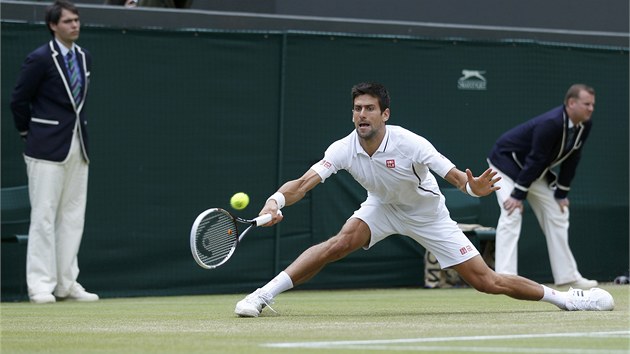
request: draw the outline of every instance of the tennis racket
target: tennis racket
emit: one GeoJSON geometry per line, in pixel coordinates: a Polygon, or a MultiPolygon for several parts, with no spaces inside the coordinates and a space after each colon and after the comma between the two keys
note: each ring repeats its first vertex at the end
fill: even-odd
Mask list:
{"type": "Polygon", "coordinates": [[[211,208],[201,213],[196,219],[193,224],[190,235],[190,244],[193,257],[202,268],[209,269],[217,268],[227,262],[234,252],[238,244],[253,227],[266,224],[272,220],[272,214],[265,214],[251,220],[239,218],[234,216],[224,209],[218,208],[211,208]],[[246,229],[239,233],[238,223],[249,225],[246,229]]]}

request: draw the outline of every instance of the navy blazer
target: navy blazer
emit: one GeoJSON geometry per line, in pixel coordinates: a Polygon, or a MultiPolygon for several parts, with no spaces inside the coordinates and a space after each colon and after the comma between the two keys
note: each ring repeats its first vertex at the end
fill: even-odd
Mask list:
{"type": "Polygon", "coordinates": [[[580,159],[582,148],[590,132],[592,125],[591,120],[578,125],[573,142],[568,150],[564,148],[567,141],[569,119],[564,106],[559,106],[547,112],[509,130],[500,137],[493,147],[488,158],[490,163],[513,180],[516,185],[510,196],[520,200],[525,199],[529,188],[533,182],[541,177],[545,177],[550,186],[555,189],[554,196],[559,199],[566,198],[570,189],[570,184],[574,177],[580,159]],[[559,165],[559,174],[552,170],[559,165]]]}
{"type": "Polygon", "coordinates": [[[72,140],[73,129],[78,122],[82,154],[88,163],[88,144],[87,121],[84,110],[90,78],[91,56],[85,49],[75,45],[78,64],[81,77],[81,99],[78,106],[75,101],[70,90],[70,83],[64,59],[55,39],[38,48],[28,55],[23,64],[12,96],[11,105],[15,123],[17,129],[26,140],[24,154],[29,157],[62,163],[68,156],[72,140]]]}

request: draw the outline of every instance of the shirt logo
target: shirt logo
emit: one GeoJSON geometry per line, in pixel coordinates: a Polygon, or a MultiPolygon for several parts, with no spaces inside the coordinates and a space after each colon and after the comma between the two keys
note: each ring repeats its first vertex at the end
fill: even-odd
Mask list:
{"type": "Polygon", "coordinates": [[[329,162],[325,160],[322,160],[320,164],[324,166],[324,167],[328,169],[329,168],[333,165],[329,162]]]}
{"type": "Polygon", "coordinates": [[[458,89],[463,90],[487,90],[487,80],[483,75],[486,71],[462,69],[462,77],[458,79],[457,85],[458,89]]]}
{"type": "Polygon", "coordinates": [[[469,244],[468,246],[460,248],[460,251],[461,255],[464,255],[469,252],[472,251],[472,248],[469,244]]]}
{"type": "Polygon", "coordinates": [[[391,159],[393,160],[386,160],[386,166],[389,168],[395,168],[395,160],[391,159]]]}

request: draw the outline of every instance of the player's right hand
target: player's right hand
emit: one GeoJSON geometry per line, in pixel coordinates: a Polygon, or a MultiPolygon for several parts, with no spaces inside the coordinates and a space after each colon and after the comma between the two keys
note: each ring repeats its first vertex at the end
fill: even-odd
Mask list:
{"type": "Polygon", "coordinates": [[[259,215],[270,214],[272,215],[272,220],[268,223],[261,226],[268,227],[274,225],[282,221],[283,220],[283,216],[281,211],[277,208],[277,203],[273,200],[268,200],[264,207],[263,208],[260,212],[259,215]]]}

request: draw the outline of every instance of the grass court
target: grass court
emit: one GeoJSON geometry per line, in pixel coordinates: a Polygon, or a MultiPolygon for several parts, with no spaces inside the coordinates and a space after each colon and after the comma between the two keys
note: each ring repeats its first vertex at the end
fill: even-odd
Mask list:
{"type": "Polygon", "coordinates": [[[372,353],[413,352],[440,353],[533,353],[618,354],[630,352],[629,285],[604,284],[604,288],[615,297],[616,307],[613,312],[566,312],[546,303],[519,301],[507,297],[482,294],[472,289],[389,289],[310,291],[293,290],[279,295],[273,307],[279,314],[275,314],[267,308],[259,318],[238,318],[233,313],[234,305],[246,294],[103,299],[95,303],[60,302],[46,305],[34,305],[27,303],[1,303],[1,353],[15,353],[252,353],[372,353]]]}

